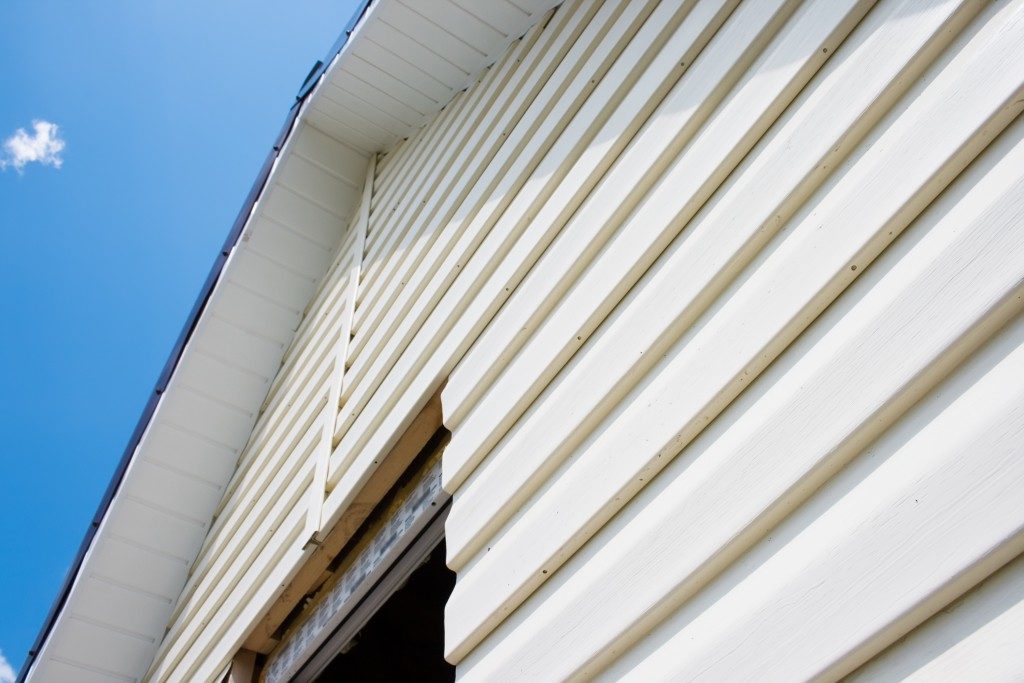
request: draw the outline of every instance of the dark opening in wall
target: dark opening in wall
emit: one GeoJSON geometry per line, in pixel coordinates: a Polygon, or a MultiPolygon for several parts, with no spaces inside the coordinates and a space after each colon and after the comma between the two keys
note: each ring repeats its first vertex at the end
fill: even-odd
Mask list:
{"type": "Polygon", "coordinates": [[[456,575],[445,566],[444,527],[451,501],[441,485],[441,456],[451,434],[441,423],[440,397],[436,393],[393,447],[350,508],[353,513],[337,522],[311,561],[300,571],[307,572],[306,593],[274,632],[275,648],[266,658],[257,662],[259,679],[270,683],[326,681],[454,681],[454,668],[444,661],[444,607],[453,589],[456,575]]]}
{"type": "Polygon", "coordinates": [[[443,539],[408,579],[403,587],[390,596],[342,653],[338,654],[318,677],[318,681],[385,681],[389,683],[401,681],[438,682],[455,680],[455,667],[444,661],[444,607],[455,584],[455,574],[445,566],[445,545],[443,539]]]}

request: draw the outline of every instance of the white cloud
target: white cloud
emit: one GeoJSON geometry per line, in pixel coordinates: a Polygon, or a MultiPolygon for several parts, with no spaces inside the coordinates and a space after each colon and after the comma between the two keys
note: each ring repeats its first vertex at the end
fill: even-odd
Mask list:
{"type": "MultiPolygon", "coordinates": [[[[38,163],[59,169],[63,162],[61,155],[67,143],[60,136],[59,128],[56,124],[43,120],[34,120],[32,124],[33,134],[29,134],[25,129],[19,128],[3,142],[3,155],[0,159],[0,169],[6,170],[8,166],[13,167],[18,173],[22,173],[26,163],[38,163]]],[[[1,677],[0,683],[5,683],[1,677]]]]}
{"type": "Polygon", "coordinates": [[[13,683],[16,679],[16,675],[14,670],[8,661],[4,656],[2,650],[0,650],[0,683],[13,683]]]}

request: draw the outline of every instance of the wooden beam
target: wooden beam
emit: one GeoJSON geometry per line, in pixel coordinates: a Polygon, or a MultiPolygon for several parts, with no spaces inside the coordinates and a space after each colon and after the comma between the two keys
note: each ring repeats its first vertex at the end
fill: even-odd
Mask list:
{"type": "Polygon", "coordinates": [[[304,597],[318,588],[329,577],[328,568],[377,505],[393,486],[434,434],[442,427],[440,393],[438,391],[427,403],[383,460],[352,503],[292,580],[245,641],[244,648],[265,654],[270,652],[277,643],[275,636],[284,621],[304,597]]]}
{"type": "Polygon", "coordinates": [[[241,649],[236,654],[232,661],[227,675],[225,679],[225,683],[254,683],[256,680],[256,659],[257,653],[251,650],[245,649],[241,649]]]}

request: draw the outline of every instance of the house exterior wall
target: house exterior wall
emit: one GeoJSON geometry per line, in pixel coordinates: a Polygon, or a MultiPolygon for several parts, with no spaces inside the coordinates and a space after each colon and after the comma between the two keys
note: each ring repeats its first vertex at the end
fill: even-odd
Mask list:
{"type": "Polygon", "coordinates": [[[1024,464],[1024,120],[1024,3],[957,0],[665,0],[570,0],[532,28],[424,128],[370,166],[361,205],[288,353],[150,673],[155,680],[191,680],[215,677],[316,546],[307,544],[339,523],[395,442],[439,389],[444,425],[453,432],[442,458],[444,486],[454,497],[445,532],[449,564],[459,576],[446,611],[446,654],[462,680],[832,678],[851,673],[873,679],[943,671],[994,656],[983,671],[1021,675],[1024,658],[1010,646],[1020,623],[1024,464]]]}
{"type": "MultiPolygon", "coordinates": [[[[148,675],[153,680],[219,680],[225,667],[287,581],[310,558],[321,535],[321,513],[324,496],[324,479],[331,443],[337,406],[350,332],[360,261],[357,257],[364,244],[368,202],[361,201],[346,229],[339,230],[340,244],[334,246],[331,264],[313,293],[259,412],[198,556],[190,566],[188,579],[176,602],[167,629],[148,675]]],[[[316,144],[298,145],[289,163],[329,169],[323,158],[335,158],[337,145],[320,133],[316,144]]],[[[266,201],[285,201],[289,192],[277,187],[266,201]]],[[[369,187],[364,182],[364,197],[369,197],[369,187]]],[[[300,185],[298,195],[309,195],[300,185]]]]}

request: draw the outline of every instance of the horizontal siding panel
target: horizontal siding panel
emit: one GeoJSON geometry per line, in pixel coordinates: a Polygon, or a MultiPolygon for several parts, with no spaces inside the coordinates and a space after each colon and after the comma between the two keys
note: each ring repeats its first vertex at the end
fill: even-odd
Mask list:
{"type": "MultiPolygon", "coordinates": [[[[551,103],[551,78],[566,79],[578,68],[578,60],[590,50],[595,32],[599,33],[607,17],[615,13],[608,9],[598,27],[576,40],[597,8],[598,2],[581,2],[560,17],[556,26],[542,32],[535,46],[530,34],[487,75],[478,88],[472,107],[459,123],[458,150],[430,149],[432,157],[457,151],[456,165],[443,168],[440,187],[457,188],[458,192],[447,192],[421,199],[422,209],[413,201],[402,208],[415,210],[416,221],[392,238],[381,258],[373,239],[367,257],[366,284],[357,316],[357,329],[366,329],[365,319],[370,312],[375,325],[382,311],[392,305],[403,291],[410,292],[395,279],[430,269],[418,267],[423,259],[442,249],[460,234],[463,222],[470,219],[486,196],[487,183],[496,182],[509,161],[500,151],[524,144],[524,140],[551,103]],[[437,226],[450,226],[443,231],[452,236],[438,235],[437,226]],[[524,123],[526,111],[532,112],[524,123]]],[[[365,333],[356,343],[356,351],[375,337],[365,333]]],[[[392,316],[389,320],[392,324],[402,316],[392,316]]],[[[398,225],[403,225],[402,214],[398,214],[398,225]]]]}
{"type": "MultiPolygon", "coordinates": [[[[641,235],[672,225],[674,210],[685,210],[687,197],[677,192],[691,166],[677,165],[675,175],[667,175],[568,292],[551,289],[559,263],[581,263],[588,236],[555,244],[457,370],[445,390],[474,389],[463,375],[481,372],[473,360],[495,357],[499,335],[507,337],[512,329],[540,329],[474,408],[471,423],[453,425],[456,435],[446,454],[452,458],[448,482],[459,482],[458,469],[472,466],[495,440],[496,427],[518,418],[515,429],[490,451],[487,466],[460,489],[460,504],[449,519],[448,555],[452,564],[460,567],[509,516],[503,513],[536,490],[536,472],[550,472],[642,377],[752,259],[799,206],[792,198],[809,196],[911,82],[905,68],[921,46],[938,33],[940,47],[950,21],[960,23],[971,14],[951,3],[928,23],[920,20],[916,40],[890,22],[905,6],[877,12],[843,45],[795,105],[794,115],[782,119],[751,154],[713,201],[687,224],[685,233],[643,280],[624,311],[606,323],[592,345],[574,358],[521,419],[520,415],[542,386],[543,375],[551,376],[552,356],[567,344],[570,351],[582,345],[592,292],[605,291],[628,270],[629,256],[642,253],[641,235]],[[541,325],[510,327],[508,317],[524,318],[533,305],[541,311],[532,315],[541,325]],[[852,74],[868,74],[868,84],[852,74]],[[532,383],[512,384],[525,377],[532,383]]],[[[587,232],[596,220],[576,223],[587,232]]]]}
{"type": "Polygon", "coordinates": [[[165,651],[154,666],[153,675],[163,677],[177,670],[181,675],[191,671],[196,654],[218,642],[223,631],[213,626],[214,622],[234,619],[244,606],[243,600],[246,593],[256,590],[261,584],[261,577],[272,572],[278,560],[292,548],[298,534],[294,527],[298,523],[304,524],[306,509],[298,503],[305,500],[304,496],[312,476],[310,460],[305,452],[299,451],[298,467],[289,467],[285,473],[289,483],[265,495],[270,497],[259,502],[260,514],[256,515],[254,528],[241,530],[230,546],[218,554],[218,562],[213,565],[194,594],[186,590],[187,602],[178,605],[179,615],[165,643],[165,651]]]}
{"type": "Polygon", "coordinates": [[[857,650],[884,634],[891,625],[944,602],[976,578],[1022,550],[1024,515],[1014,490],[1024,481],[1020,445],[1024,424],[1020,387],[1009,379],[1024,372],[1020,349],[904,444],[855,489],[731,591],[726,598],[691,621],[620,680],[677,680],[691,672],[709,676],[755,676],[767,670],[778,680],[841,675],[850,668],[846,659],[865,656],[857,650]],[[733,651],[727,662],[720,654],[726,647],[733,651]],[[980,403],[989,409],[982,416],[974,408],[980,403]],[[740,651],[733,647],[739,636],[744,641],[740,651]]]}
{"type": "MultiPolygon", "coordinates": [[[[659,150],[679,151],[701,125],[712,109],[680,106],[685,100],[699,100],[703,90],[714,102],[724,94],[720,81],[735,81],[762,47],[770,26],[786,18],[793,6],[765,3],[741,6],[680,81],[573,218],[501,312],[478,346],[474,347],[452,375],[450,392],[446,385],[446,422],[460,434],[446,454],[446,486],[454,490],[469,466],[465,448],[474,444],[472,429],[459,421],[460,408],[471,402],[460,398],[481,356],[514,352],[539,321],[554,320],[554,315],[545,320],[543,307],[529,321],[530,311],[523,315],[522,302],[540,287],[564,287],[607,238],[608,228],[617,227],[626,215],[631,217],[622,240],[643,225],[649,232],[664,229],[666,223],[633,208],[664,165],[658,163],[659,150]],[[493,346],[498,335],[507,346],[493,346]],[[719,91],[717,98],[706,91],[713,88],[719,91]],[[584,253],[566,253],[579,246],[584,253]],[[702,66],[711,64],[710,75],[702,66]]],[[[618,268],[642,273],[629,257],[636,252],[658,253],[650,248],[648,233],[640,233],[620,259],[610,248],[603,253],[615,258],[618,268]]],[[[672,198],[653,195],[644,206],[661,207],[670,212],[675,202],[689,198],[681,189],[678,177],[668,177],[659,182],[659,188],[671,189],[672,198]]],[[[593,317],[593,308],[574,309],[571,319],[593,317]]],[[[688,170],[690,178],[699,178],[693,166],[680,159],[674,167],[688,170]]],[[[606,279],[594,295],[599,296],[616,283],[606,279]]],[[[719,156],[699,150],[712,163],[719,156]]],[[[579,296],[580,286],[573,292],[560,292],[568,297],[579,296]]],[[[584,338],[576,333],[571,338],[575,344],[584,338]]],[[[478,378],[480,388],[486,388],[486,378],[478,378]]],[[[485,399],[480,406],[483,413],[489,406],[485,399]]],[[[557,346],[544,352],[557,352],[557,346]]],[[[537,381],[534,374],[525,379],[537,381]]],[[[717,140],[719,148],[727,147],[717,140]]]]}
{"type": "MultiPolygon", "coordinates": [[[[302,543],[300,534],[304,531],[304,515],[295,514],[278,531],[279,535],[273,544],[278,553],[269,555],[252,565],[241,579],[229,605],[230,609],[219,612],[210,628],[219,633],[228,633],[230,637],[223,637],[193,651],[183,665],[194,672],[193,676],[200,680],[213,680],[221,673],[237,652],[242,643],[239,625],[255,623],[265,609],[280,593],[282,588],[294,574],[311,552],[311,546],[302,543]],[[227,631],[233,626],[233,631],[227,631]]],[[[296,512],[305,512],[297,507],[296,512]]]]}
{"type": "MultiPolygon", "coordinates": [[[[781,357],[740,403],[718,418],[654,482],[655,490],[642,492],[624,519],[618,518],[590,553],[555,573],[558,585],[537,598],[540,606],[496,636],[499,643],[471,668],[484,674],[517,666],[527,673],[549,667],[579,667],[605,653],[615,653],[669,614],[758,539],[775,534],[771,526],[867,445],[1010,316],[1020,318],[1024,258],[996,253],[1023,238],[1005,227],[1019,218],[1023,199],[1019,161],[1023,128],[1019,125],[1002,147],[915,226],[895,252],[885,255],[808,333],[809,337],[781,357]],[[540,645],[571,637],[575,656],[540,645]],[[989,265],[1000,273],[989,282],[989,265]]],[[[482,560],[469,571],[480,571],[482,560]]]]}
{"type": "MultiPolygon", "coordinates": [[[[295,337],[279,363],[270,390],[251,393],[266,396],[245,448],[232,462],[234,473],[223,494],[208,495],[208,506],[217,508],[215,519],[175,605],[169,628],[149,674],[154,680],[207,680],[226,664],[253,624],[271,604],[309,553],[310,520],[318,521],[325,490],[315,476],[319,462],[326,462],[337,405],[329,405],[329,397],[336,399],[343,371],[346,343],[355,297],[359,260],[357,256],[359,221],[354,221],[342,236],[336,253],[322,256],[333,261],[319,284],[309,281],[309,291],[299,305],[306,308],[300,323],[296,312],[295,337]]],[[[197,480],[166,488],[177,496],[190,485],[201,485],[197,480]]],[[[339,188],[348,187],[338,178],[333,179],[339,188]]]]}
{"type": "Polygon", "coordinates": [[[466,166],[491,127],[495,125],[494,117],[487,118],[494,99],[499,96],[512,97],[506,87],[511,74],[523,71],[515,67],[514,53],[525,53],[527,47],[521,43],[516,50],[484,74],[484,78],[470,96],[460,98],[444,111],[424,133],[423,140],[408,163],[408,169],[393,187],[393,192],[382,194],[376,205],[380,208],[371,213],[362,299],[371,290],[380,270],[395,267],[389,257],[400,259],[405,247],[402,241],[421,232],[426,222],[433,219],[433,214],[439,206],[455,206],[458,198],[432,194],[442,176],[450,182],[457,177],[450,165],[456,162],[466,166]]]}
{"type": "Polygon", "coordinates": [[[905,623],[919,620],[1024,549],[1024,512],[1017,493],[1024,479],[1021,439],[1024,434],[1024,392],[1004,379],[1024,373],[1024,327],[1017,325],[1016,348],[925,424],[912,424],[913,433],[897,428],[873,450],[881,464],[729,591],[727,595],[690,620],[673,619],[681,628],[620,678],[611,670],[609,679],[647,681],[684,679],[697,672],[710,677],[770,675],[775,680],[837,678],[878,649],[878,641],[890,641],[907,629],[905,623]],[[720,656],[726,648],[732,653],[727,661],[720,656]]]}
{"type": "Polygon", "coordinates": [[[391,305],[402,290],[400,284],[394,282],[397,274],[406,276],[421,263],[428,249],[438,241],[438,226],[444,226],[473,211],[465,203],[471,191],[549,78],[597,7],[596,3],[584,2],[573,6],[574,11],[556,17],[556,25],[542,32],[535,30],[513,45],[513,49],[489,71],[468,98],[464,110],[446,112],[456,135],[449,144],[427,140],[426,155],[417,176],[429,178],[423,182],[411,181],[417,196],[410,200],[406,191],[397,196],[403,200],[400,212],[393,209],[387,223],[378,228],[372,226],[364,287],[355,327],[365,333],[356,340],[356,354],[371,339],[366,318],[376,327],[383,311],[391,305]],[[452,188],[458,191],[430,193],[435,188],[452,188]],[[380,242],[377,235],[389,238],[380,242]]]}
{"type": "MultiPolygon", "coordinates": [[[[410,194],[418,192],[425,194],[431,185],[426,184],[433,174],[444,172],[437,163],[428,164],[428,151],[434,147],[434,142],[444,140],[444,147],[453,146],[453,141],[463,139],[471,129],[463,118],[462,113],[463,108],[476,108],[478,97],[456,97],[449,110],[444,112],[423,132],[423,144],[417,144],[391,188],[374,197],[370,212],[367,241],[364,256],[365,271],[361,281],[366,285],[359,290],[363,294],[369,285],[370,271],[380,269],[374,265],[379,261],[381,250],[392,249],[394,242],[400,238],[403,230],[412,230],[411,220],[399,220],[414,207],[424,204],[422,197],[417,201],[410,200],[410,194]]],[[[473,94],[479,95],[480,89],[473,94]]]]}
{"type": "MultiPolygon", "coordinates": [[[[500,165],[491,164],[464,204],[465,217],[457,216],[446,240],[433,246],[425,261],[426,267],[415,272],[415,283],[406,283],[392,312],[401,320],[402,333],[389,334],[379,327],[377,335],[388,334],[381,353],[366,372],[370,375],[361,382],[362,370],[353,365],[353,390],[346,398],[339,425],[344,452],[351,455],[332,473],[331,484],[335,485],[340,474],[363,448],[372,431],[384,421],[395,396],[414,375],[403,365],[420,365],[437,341],[423,343],[436,333],[435,323],[423,321],[432,315],[438,321],[442,309],[434,306],[460,273],[474,273],[459,280],[462,286],[448,293],[448,302],[463,307],[473,290],[465,291],[462,287],[472,284],[474,276],[493,267],[516,234],[502,228],[495,234],[500,252],[469,258],[512,201],[517,199],[516,215],[542,200],[567,170],[559,157],[546,154],[614,60],[615,55],[624,46],[653,7],[653,3],[631,4],[604,13],[604,5],[591,25],[597,35],[583,36],[560,65],[503,144],[507,159],[500,165]],[[399,381],[399,387],[377,390],[388,373],[399,381]],[[382,398],[386,404],[365,410],[373,397],[382,398]],[[526,183],[534,172],[546,182],[526,183]],[[538,166],[547,156],[547,164],[538,166]],[[525,186],[526,194],[518,193],[525,186]],[[415,312],[407,311],[414,304],[415,312]]],[[[440,320],[444,326],[454,317],[449,315],[440,320]]],[[[519,220],[510,217],[508,224],[522,224],[519,220]]]]}
{"type": "Polygon", "coordinates": [[[1024,71],[1007,72],[1010,46],[1024,39],[997,22],[983,24],[940,72],[896,120],[865,153],[850,160],[794,221],[781,243],[689,333],[673,346],[646,381],[616,411],[613,424],[604,425],[577,452],[565,474],[552,482],[469,572],[463,572],[448,607],[448,654],[455,659],[495,625],[602,525],[768,365],[863,269],[1022,108],[1018,99],[1024,71]]]}
{"type": "MultiPolygon", "coordinates": [[[[282,522],[258,557],[240,569],[239,579],[226,599],[204,624],[206,633],[223,634],[234,623],[252,623],[257,612],[270,602],[280,590],[289,575],[297,570],[302,558],[308,552],[299,541],[299,535],[304,528],[305,510],[293,505],[291,515],[282,522]]],[[[181,653],[181,661],[176,663],[182,679],[212,680],[232,658],[240,644],[240,639],[208,638],[181,653]]],[[[154,675],[162,677],[168,674],[159,667],[153,670],[154,675]]],[[[303,479],[302,484],[308,484],[308,479],[303,479]]]]}
{"type": "MultiPolygon", "coordinates": [[[[584,295],[595,301],[604,296],[604,308],[617,300],[639,271],[636,261],[649,247],[685,226],[694,256],[687,265],[687,287],[713,279],[726,263],[733,274],[784,221],[785,215],[827,174],[911,81],[905,68],[908,60],[923,61],[915,50],[942,28],[955,6],[935,10],[913,39],[892,22],[908,9],[877,13],[890,22],[877,22],[852,38],[857,50],[844,45],[810,86],[812,97],[806,91],[769,144],[763,143],[753,152],[760,161],[743,165],[726,196],[716,200],[712,221],[702,215],[685,224],[694,211],[694,197],[680,190],[699,185],[692,179],[701,159],[707,165],[723,156],[730,130],[746,132],[746,126],[725,114],[751,112],[750,98],[733,97],[637,207],[634,187],[650,186],[648,162],[669,139],[689,123],[683,116],[678,129],[671,126],[671,112],[686,110],[680,105],[692,96],[685,79],[658,111],[665,111],[639,137],[519,288],[453,374],[445,390],[446,423],[461,434],[449,452],[451,467],[445,481],[453,488],[531,402],[565,357],[576,350],[600,316],[593,303],[580,304],[584,295]],[[609,226],[618,229],[608,245],[595,254],[608,239],[609,226]]],[[[743,7],[694,67],[694,77],[704,71],[704,65],[727,63],[723,52],[748,43],[749,37],[732,33],[744,27],[743,7]]],[[[642,329],[629,341],[636,349],[656,358],[657,338],[642,329]]],[[[646,362],[639,355],[617,358],[617,364],[646,362]]],[[[679,321],[678,308],[657,321],[679,321]]],[[[778,51],[788,44],[783,39],[774,53],[777,58],[788,59],[778,51]]],[[[677,289],[671,303],[688,301],[677,289]]],[[[618,382],[623,376],[608,371],[608,381],[618,382]]],[[[773,70],[768,59],[757,68],[773,70]]],[[[605,396],[608,386],[592,396],[605,396]]],[[[746,88],[756,98],[757,90],[746,88]]]]}
{"type": "MultiPolygon", "coordinates": [[[[444,422],[453,435],[442,456],[444,486],[454,498],[446,529],[449,564],[459,576],[445,613],[445,653],[462,681],[624,679],[898,677],[965,665],[977,653],[1003,653],[1018,622],[1014,557],[1024,549],[1019,499],[1024,395],[1016,379],[1024,369],[1024,60],[1024,1],[930,0],[571,0],[522,33],[551,3],[540,0],[386,2],[375,4],[313,103],[277,182],[262,201],[217,298],[211,341],[184,368],[180,381],[224,376],[231,390],[195,389],[187,407],[166,399],[160,413],[172,429],[150,435],[161,456],[141,464],[149,481],[181,449],[213,458],[175,488],[217,512],[177,601],[160,593],[173,617],[150,674],[154,680],[206,680],[218,675],[257,623],[270,635],[289,607],[277,599],[312,553],[309,541],[339,520],[408,425],[440,388],[444,422]],[[264,369],[246,374],[231,363],[234,346],[264,369]],[[226,488],[197,490],[234,469],[226,488]],[[388,149],[366,169],[365,152],[388,149]],[[267,391],[261,408],[241,399],[267,391]]],[[[182,521],[179,501],[153,488],[145,515],[182,521]]],[[[127,525],[124,547],[141,551],[140,526],[127,525]]]]}
{"type": "MultiPolygon", "coordinates": [[[[246,519],[248,511],[257,509],[261,495],[264,505],[273,499],[279,488],[288,484],[294,469],[300,465],[300,461],[309,457],[317,442],[317,421],[326,399],[325,392],[322,388],[315,396],[310,396],[303,402],[288,411],[288,418],[253,449],[248,449],[224,499],[204,554],[208,561],[214,561],[220,557],[223,546],[230,542],[241,542],[238,532],[239,528],[257,521],[246,519]]],[[[317,378],[317,387],[322,387],[328,378],[325,374],[317,378]]],[[[198,565],[200,572],[206,566],[202,559],[198,565]]]]}
{"type": "MultiPolygon", "coordinates": [[[[602,171],[606,167],[608,155],[613,154],[626,142],[635,129],[637,117],[641,120],[649,111],[666,74],[677,77],[679,53],[685,58],[688,49],[694,41],[698,47],[706,40],[705,32],[713,33],[717,22],[707,20],[728,3],[709,3],[708,12],[692,11],[692,3],[685,3],[678,8],[663,4],[654,16],[646,22],[643,29],[617,61],[615,66],[574,119],[559,147],[550,151],[555,158],[568,147],[579,142],[572,133],[587,126],[588,116],[599,122],[604,115],[610,118],[595,136],[597,144],[592,144],[568,172],[566,180],[531,221],[532,225],[545,225],[549,235],[554,233],[560,224],[559,219],[570,214],[575,205],[593,182],[593,173],[602,171]],[[646,64],[681,18],[694,14],[686,27],[682,28],[676,44],[660,53],[659,63],[650,68],[654,73],[643,79],[638,92],[627,92],[628,101],[615,108],[609,117],[606,108],[616,103],[624,73],[643,71],[646,64]]],[[[503,224],[500,220],[494,230],[504,236],[503,224]]],[[[520,239],[520,245],[528,240],[520,239]]]]}
{"type": "MultiPolygon", "coordinates": [[[[475,257],[468,260],[465,268],[439,305],[426,311],[431,315],[418,331],[415,319],[409,322],[409,330],[418,332],[412,346],[408,347],[392,374],[402,391],[401,403],[390,409],[395,419],[403,419],[423,397],[428,396],[488,318],[514,287],[529,261],[518,260],[536,256],[536,252],[519,253],[510,251],[522,226],[522,215],[534,211],[568,169],[562,156],[553,153],[548,156],[540,176],[551,181],[546,187],[530,186],[530,193],[517,199],[513,209],[507,210],[500,228],[491,231],[490,236],[475,257]],[[552,164],[561,166],[558,176],[552,178],[547,170],[552,164]],[[414,390],[407,390],[411,378],[415,379],[414,390]],[[418,367],[423,368],[415,377],[411,371],[418,367]],[[499,275],[486,280],[499,267],[499,275]],[[516,260],[509,260],[509,254],[516,254],[516,260]]],[[[383,394],[375,396],[383,401],[367,412],[378,420],[389,408],[386,402],[396,395],[391,388],[383,394]]],[[[386,445],[375,441],[364,459],[371,460],[386,445]]],[[[562,150],[573,149],[576,139],[570,134],[564,140],[562,150]]],[[[390,426],[377,430],[379,438],[392,432],[390,426]]],[[[432,286],[446,286],[444,280],[432,286]]],[[[397,345],[398,341],[392,338],[391,343],[397,345]]]]}
{"type": "Polygon", "coordinates": [[[1024,658],[1019,647],[1019,636],[1024,628],[1024,557],[1018,557],[959,600],[952,603],[851,676],[852,681],[885,680],[924,681],[944,678],[963,679],[975,677],[990,680],[1013,680],[1024,667],[1024,658]]]}
{"type": "MultiPolygon", "coordinates": [[[[371,222],[365,257],[360,302],[366,301],[368,293],[381,288],[374,285],[383,272],[385,278],[411,249],[411,241],[420,236],[423,241],[434,237],[437,231],[436,225],[432,231],[429,226],[438,219],[436,212],[440,206],[454,206],[457,198],[435,192],[443,176],[449,183],[467,168],[467,163],[495,120],[486,118],[490,110],[483,102],[488,102],[504,89],[511,67],[507,65],[489,72],[481,86],[468,101],[462,99],[440,117],[441,124],[427,132],[425,143],[410,166],[415,172],[401,179],[392,195],[380,199],[379,209],[371,213],[371,222]],[[467,120],[463,111],[467,114],[476,114],[467,120]]],[[[358,310],[355,325],[357,330],[363,329],[366,307],[364,303],[358,310]]],[[[366,335],[360,335],[355,341],[354,354],[361,350],[366,335]]]]}

